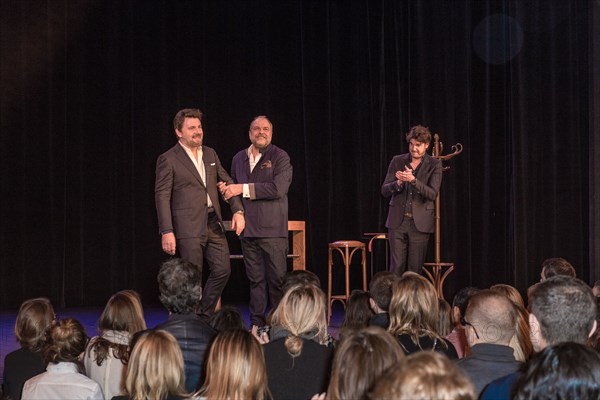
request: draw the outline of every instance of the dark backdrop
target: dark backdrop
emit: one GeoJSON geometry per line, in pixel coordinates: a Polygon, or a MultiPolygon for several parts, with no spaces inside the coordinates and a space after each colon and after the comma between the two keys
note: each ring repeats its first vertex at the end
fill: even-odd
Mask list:
{"type": "MultiPolygon", "coordinates": [[[[594,112],[598,107],[597,68],[590,68],[599,43],[592,41],[598,29],[597,2],[582,0],[473,1],[307,0],[206,1],[136,0],[1,0],[0,17],[0,306],[9,307],[40,294],[67,305],[100,305],[116,290],[135,287],[148,302],[156,300],[155,278],[161,255],[153,198],[155,157],[175,144],[171,120],[178,109],[195,106],[204,110],[205,143],[216,149],[227,167],[236,151],[248,145],[247,126],[254,115],[267,114],[274,124],[274,143],[290,152],[295,174],[290,191],[290,219],[307,221],[307,266],[325,279],[328,241],[362,238],[363,232],[382,231],[388,207],[379,190],[391,157],[408,150],[402,134],[419,122],[440,135],[447,154],[452,144],[463,143],[464,152],[449,162],[442,186],[442,261],[455,262],[456,270],[445,283],[448,297],[464,285],[514,284],[522,291],[538,278],[541,261],[559,255],[571,261],[584,281],[597,279],[597,191],[594,112]]],[[[237,272],[227,292],[233,295],[244,276],[237,272]]]]}

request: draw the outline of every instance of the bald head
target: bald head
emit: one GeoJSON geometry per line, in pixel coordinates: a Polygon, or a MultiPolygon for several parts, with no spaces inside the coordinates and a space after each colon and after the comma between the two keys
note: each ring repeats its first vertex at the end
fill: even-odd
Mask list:
{"type": "Polygon", "coordinates": [[[473,335],[473,344],[480,343],[487,343],[508,345],[516,330],[516,318],[517,318],[515,306],[508,297],[500,293],[487,289],[477,293],[470,298],[465,317],[465,320],[476,328],[477,335],[473,335]]]}

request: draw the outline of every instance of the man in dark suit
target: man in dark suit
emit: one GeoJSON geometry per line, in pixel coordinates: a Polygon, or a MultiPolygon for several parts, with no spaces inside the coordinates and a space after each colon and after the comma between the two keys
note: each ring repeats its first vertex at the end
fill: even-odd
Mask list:
{"type": "MultiPolygon", "coordinates": [[[[214,313],[217,302],[230,275],[229,250],[223,227],[217,185],[219,181],[232,182],[232,179],[222,166],[216,153],[211,147],[203,146],[202,113],[197,109],[183,109],[178,112],[174,119],[175,133],[179,140],[175,146],[158,157],[156,168],[155,197],[162,248],[165,253],[173,255],[178,251],[180,256],[194,264],[202,271],[204,258],[208,262],[210,273],[205,286],[199,313],[206,320],[214,313]]],[[[228,200],[233,213],[232,226],[238,235],[243,231],[245,224],[240,196],[228,200]]]]}
{"type": "Polygon", "coordinates": [[[434,218],[435,210],[434,201],[439,191],[442,179],[442,166],[441,161],[430,156],[426,152],[431,141],[431,133],[427,127],[418,125],[411,128],[406,135],[406,139],[409,144],[409,153],[394,156],[390,163],[386,177],[381,189],[383,197],[390,198],[389,209],[386,225],[388,232],[390,251],[390,270],[399,274],[403,273],[408,265],[409,270],[420,273],[427,254],[427,246],[430,234],[435,230],[434,218]]]}
{"type": "Polygon", "coordinates": [[[226,200],[241,194],[246,215],[247,225],[242,235],[242,248],[247,276],[250,282],[250,307],[252,329],[266,325],[265,314],[267,303],[267,285],[271,307],[276,307],[282,296],[282,280],[287,270],[288,236],[288,205],[287,194],[292,178],[292,167],[288,153],[271,143],[272,135],[272,124],[266,116],[258,116],[252,122],[249,129],[250,147],[242,150],[233,158],[231,172],[236,184],[230,185],[220,184],[219,187],[226,200]]]}

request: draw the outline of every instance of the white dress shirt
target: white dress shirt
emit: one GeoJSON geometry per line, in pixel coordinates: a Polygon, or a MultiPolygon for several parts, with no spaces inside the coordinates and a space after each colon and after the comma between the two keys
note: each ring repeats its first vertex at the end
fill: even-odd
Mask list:
{"type": "Polygon", "coordinates": [[[23,400],[62,400],[67,399],[104,400],[104,396],[98,383],[78,372],[78,366],[70,362],[61,362],[57,364],[50,363],[45,372],[26,381],[23,388],[22,397],[23,400]]]}

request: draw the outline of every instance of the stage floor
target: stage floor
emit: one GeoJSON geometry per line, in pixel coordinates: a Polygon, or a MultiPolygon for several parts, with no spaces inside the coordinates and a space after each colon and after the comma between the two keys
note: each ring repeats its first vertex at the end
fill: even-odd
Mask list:
{"type": "MultiPolygon", "coordinates": [[[[19,348],[14,336],[14,325],[18,309],[0,311],[0,384],[3,379],[4,359],[7,354],[19,348]]],[[[63,309],[56,309],[58,318],[72,317],[77,319],[83,324],[86,329],[88,336],[92,337],[97,335],[96,323],[102,311],[103,307],[82,307],[80,308],[72,307],[63,309]]],[[[148,327],[153,327],[166,320],[168,316],[168,312],[162,306],[144,306],[144,311],[146,322],[148,327]]],[[[336,338],[339,327],[343,321],[344,315],[343,307],[338,302],[334,303],[333,313],[329,329],[330,334],[336,338]]],[[[246,322],[249,326],[249,314],[247,304],[232,304],[240,309],[246,322]]]]}

